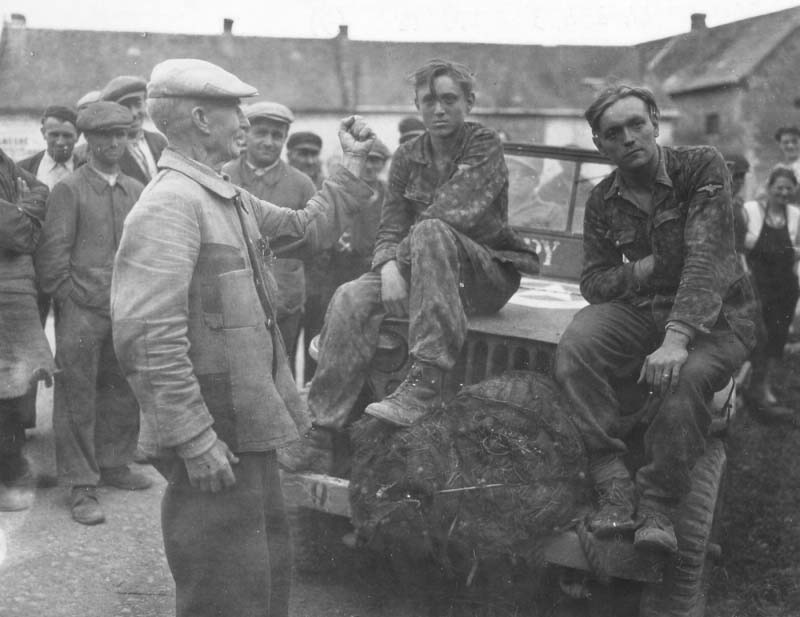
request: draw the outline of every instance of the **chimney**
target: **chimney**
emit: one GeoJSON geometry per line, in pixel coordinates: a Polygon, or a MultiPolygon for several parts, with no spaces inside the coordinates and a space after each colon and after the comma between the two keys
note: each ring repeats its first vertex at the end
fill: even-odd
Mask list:
{"type": "Polygon", "coordinates": [[[339,25],[339,31],[337,37],[338,38],[342,38],[347,39],[348,37],[348,25],[339,25]]]}
{"type": "Polygon", "coordinates": [[[706,13],[692,13],[691,16],[691,32],[703,31],[707,29],[706,22],[706,13]]]}
{"type": "Polygon", "coordinates": [[[232,35],[232,31],[234,20],[230,18],[224,18],[223,23],[223,33],[227,35],[232,35]]]}
{"type": "Polygon", "coordinates": [[[333,41],[334,45],[334,58],[336,65],[336,71],[341,90],[341,103],[343,111],[351,112],[357,104],[357,61],[349,38],[347,25],[340,25],[338,34],[333,41]]]}
{"type": "Polygon", "coordinates": [[[8,23],[9,26],[13,28],[26,28],[26,18],[24,14],[18,13],[12,13],[10,16],[10,20],[8,23]]]}

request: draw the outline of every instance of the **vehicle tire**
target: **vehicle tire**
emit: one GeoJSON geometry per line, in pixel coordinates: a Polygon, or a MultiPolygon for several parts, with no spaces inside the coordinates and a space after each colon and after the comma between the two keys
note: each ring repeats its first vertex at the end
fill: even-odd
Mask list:
{"type": "Polygon", "coordinates": [[[665,566],[663,582],[644,585],[640,605],[640,617],[701,617],[705,614],[706,597],[713,563],[708,554],[709,545],[712,540],[714,523],[718,513],[718,507],[722,502],[723,478],[726,466],[726,456],[723,442],[718,439],[710,439],[703,457],[698,460],[692,473],[692,490],[682,504],[675,525],[679,549],[675,557],[665,566]]]}

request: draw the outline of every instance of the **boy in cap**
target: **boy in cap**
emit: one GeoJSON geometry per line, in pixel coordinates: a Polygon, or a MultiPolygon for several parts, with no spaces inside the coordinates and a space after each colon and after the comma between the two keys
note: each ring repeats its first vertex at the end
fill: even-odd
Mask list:
{"type": "Polygon", "coordinates": [[[317,189],[321,188],[325,178],[320,159],[320,154],[322,147],[322,140],[317,134],[310,131],[301,131],[292,134],[287,141],[287,154],[289,163],[293,166],[309,176],[317,189]]]}
{"type": "MultiPolygon", "coordinates": [[[[231,182],[245,189],[258,198],[280,206],[298,210],[304,208],[316,189],[308,176],[281,160],[281,153],[294,117],[290,109],[279,103],[263,101],[243,107],[243,112],[249,123],[245,136],[245,147],[240,157],[225,164],[221,170],[230,177],[231,182]]],[[[273,268],[278,290],[276,300],[276,315],[278,326],[286,345],[290,367],[294,366],[294,358],[305,301],[305,278],[303,261],[297,258],[280,256],[293,247],[274,245],[273,249],[278,257],[273,268]]]]}
{"type": "Polygon", "coordinates": [[[143,184],[147,184],[157,172],[157,162],[163,150],[167,144],[166,139],[158,133],[144,130],[143,125],[146,116],[145,99],[147,82],[140,77],[123,75],[114,78],[101,90],[101,100],[120,103],[131,112],[133,119],[128,136],[128,148],[119,162],[120,169],[123,173],[137,180],[143,184]]]}
{"type": "Polygon", "coordinates": [[[77,126],[84,132],[91,155],[89,162],[56,185],[50,195],[41,244],[36,254],[36,267],[42,289],[54,298],[59,315],[56,331],[57,362],[61,370],[56,379],[53,420],[56,443],[56,459],[59,481],[70,489],[71,514],[75,521],[89,526],[106,520],[97,497],[96,488],[99,482],[123,489],[135,490],[150,487],[150,480],[129,468],[136,445],[139,427],[138,405],[119,367],[113,348],[109,304],[113,258],[119,244],[124,220],[141,193],[143,184],[121,172],[119,162],[127,148],[127,136],[133,117],[125,107],[113,102],[95,102],[78,113],[77,126]]]}
{"type": "Polygon", "coordinates": [[[400,120],[398,125],[399,137],[399,144],[401,145],[410,140],[422,135],[425,131],[425,124],[417,116],[406,116],[400,120]]]}
{"type": "Polygon", "coordinates": [[[239,156],[240,98],[257,95],[256,89],[216,65],[195,59],[172,59],[155,66],[148,87],[148,112],[170,143],[159,161],[160,173],[145,191],[127,221],[115,262],[111,309],[116,350],[140,403],[143,422],[139,443],[168,481],[162,505],[162,529],[167,558],[175,581],[177,617],[287,617],[291,574],[288,551],[288,529],[275,452],[307,428],[307,417],[290,371],[275,320],[271,238],[298,241],[306,237],[308,228],[318,217],[333,218],[335,210],[357,211],[372,191],[358,179],[373,134],[357,116],[342,122],[339,135],[344,152],[343,165],[300,211],[280,207],[256,198],[213,170],[239,156]]]}

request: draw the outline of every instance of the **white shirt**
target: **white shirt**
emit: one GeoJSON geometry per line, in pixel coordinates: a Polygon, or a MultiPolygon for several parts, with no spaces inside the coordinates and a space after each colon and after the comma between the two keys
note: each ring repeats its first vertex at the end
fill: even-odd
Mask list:
{"type": "Polygon", "coordinates": [[[55,184],[71,173],[74,169],[74,161],[72,156],[64,163],[58,163],[45,151],[37,171],[36,178],[48,186],[51,191],[55,184]]]}

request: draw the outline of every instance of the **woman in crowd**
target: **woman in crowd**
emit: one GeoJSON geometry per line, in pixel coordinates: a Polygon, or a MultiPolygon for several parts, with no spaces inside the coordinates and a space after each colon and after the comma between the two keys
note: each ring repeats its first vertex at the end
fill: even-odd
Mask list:
{"type": "Polygon", "coordinates": [[[798,246],[798,229],[800,221],[800,208],[792,203],[798,187],[798,181],[794,172],[786,167],[775,167],[769,177],[764,200],[746,202],[744,206],[747,219],[747,232],[745,238],[745,248],[748,252],[748,260],[759,295],[767,339],[760,341],[753,355],[753,372],[750,393],[752,403],[763,416],[777,419],[790,418],[794,412],[780,404],[771,387],[771,381],[776,364],[781,358],[800,290],[795,266],[800,254],[798,246]]]}

